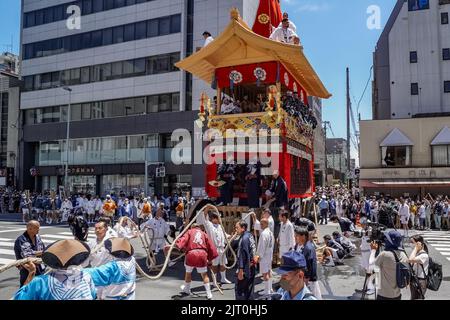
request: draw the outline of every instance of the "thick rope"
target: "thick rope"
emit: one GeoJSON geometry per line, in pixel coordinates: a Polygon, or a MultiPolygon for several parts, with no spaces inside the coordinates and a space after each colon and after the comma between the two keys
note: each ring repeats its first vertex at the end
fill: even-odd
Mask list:
{"type": "Polygon", "coordinates": [[[18,267],[24,264],[31,262],[37,264],[41,264],[43,263],[41,258],[29,257],[27,258],[26,258],[14,261],[1,267],[0,268],[0,273],[4,272],[14,267],[18,267]]]}

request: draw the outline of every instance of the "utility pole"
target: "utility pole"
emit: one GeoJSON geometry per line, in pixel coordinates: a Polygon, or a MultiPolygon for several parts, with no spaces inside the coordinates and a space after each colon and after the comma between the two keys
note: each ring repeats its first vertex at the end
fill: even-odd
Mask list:
{"type": "Polygon", "coordinates": [[[325,150],[325,185],[328,185],[328,161],[327,156],[328,152],[327,151],[327,126],[331,124],[330,123],[329,121],[325,121],[323,122],[324,126],[323,128],[324,130],[325,150]]]}
{"type": "Polygon", "coordinates": [[[347,164],[348,182],[351,182],[349,181],[350,165],[350,112],[351,104],[350,95],[349,74],[349,69],[347,66],[346,70],[346,74],[347,102],[347,151],[347,164]]]}

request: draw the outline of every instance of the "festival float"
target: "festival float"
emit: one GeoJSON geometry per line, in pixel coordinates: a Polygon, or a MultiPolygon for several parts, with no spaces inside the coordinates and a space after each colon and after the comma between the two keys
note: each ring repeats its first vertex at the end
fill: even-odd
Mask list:
{"type": "MultiPolygon", "coordinates": [[[[217,90],[215,104],[205,92],[201,95],[198,124],[205,129],[213,129],[221,134],[225,140],[234,139],[235,143],[232,153],[236,159],[248,162],[254,152],[250,147],[252,139],[238,139],[235,132],[242,132],[257,139],[259,158],[267,156],[271,165],[275,163],[288,188],[288,196],[290,200],[312,197],[314,190],[314,127],[319,124],[305,121],[305,115],[296,116],[295,110],[285,105],[293,94],[300,102],[298,108],[310,115],[312,111],[308,104],[308,95],[326,99],[331,96],[323,84],[304,54],[302,46],[287,44],[271,40],[267,37],[272,26],[268,21],[270,17],[259,12],[253,31],[241,18],[238,10],[234,8],[231,12],[231,21],[222,33],[210,44],[176,64],[177,67],[205,81],[217,90]],[[222,101],[228,97],[241,101],[245,98],[251,101],[259,101],[256,112],[229,114],[221,114],[222,101]],[[270,150],[264,149],[268,136],[270,141],[270,150]],[[266,132],[265,137],[259,132],[266,132]]],[[[218,163],[228,158],[230,152],[225,144],[209,148],[208,155],[216,161],[208,161],[206,174],[205,189],[209,198],[219,198],[221,184],[217,176],[218,163]]],[[[239,204],[219,208],[227,225],[227,231],[231,231],[234,221],[239,218],[236,214],[248,212],[248,207],[244,206],[246,196],[245,183],[238,172],[233,184],[233,196],[239,198],[239,204]]],[[[272,172],[267,166],[260,171],[265,178],[264,191],[270,183],[272,172]]],[[[281,11],[277,10],[274,15],[281,21],[281,11]]],[[[246,164],[237,166],[238,170],[244,168],[246,164]]]]}

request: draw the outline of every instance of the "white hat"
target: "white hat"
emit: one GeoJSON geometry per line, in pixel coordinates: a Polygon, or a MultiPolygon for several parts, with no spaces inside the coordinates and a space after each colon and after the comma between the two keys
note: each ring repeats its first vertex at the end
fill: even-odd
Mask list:
{"type": "Polygon", "coordinates": [[[322,199],[326,199],[327,198],[326,195],[322,195],[322,199]]]}

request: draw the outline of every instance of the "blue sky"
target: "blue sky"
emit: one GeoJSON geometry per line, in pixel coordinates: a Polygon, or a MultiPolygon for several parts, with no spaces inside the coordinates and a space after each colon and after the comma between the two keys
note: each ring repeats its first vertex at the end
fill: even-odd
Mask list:
{"type": "MultiPolygon", "coordinates": [[[[334,95],[329,99],[323,101],[323,107],[324,120],[330,121],[336,137],[346,137],[346,121],[345,106],[346,102],[345,89],[345,67],[350,67],[351,85],[351,96],[356,120],[357,122],[357,102],[361,96],[369,76],[369,71],[372,64],[372,55],[375,45],[390,14],[395,4],[395,0],[281,0],[283,11],[289,12],[290,18],[297,26],[306,55],[328,89],[334,95]],[[372,5],[377,5],[381,10],[381,29],[369,30],[366,23],[369,16],[366,9],[372,5]]],[[[20,25],[20,0],[0,0],[0,51],[6,50],[6,45],[11,43],[11,36],[13,36],[14,46],[13,51],[17,53],[19,49],[20,25]]],[[[371,119],[371,82],[359,109],[362,119],[371,119]]],[[[356,155],[356,149],[353,148],[352,155],[356,155]]]]}
{"type": "MultiPolygon", "coordinates": [[[[283,11],[287,11],[291,20],[296,24],[301,41],[304,47],[304,52],[327,88],[334,95],[329,99],[323,101],[323,119],[331,122],[332,129],[337,137],[346,137],[346,85],[345,70],[348,65],[350,69],[350,79],[352,106],[357,122],[357,105],[369,77],[369,72],[372,65],[372,55],[377,41],[387,21],[396,1],[391,0],[281,0],[283,11]],[[367,26],[368,17],[367,8],[372,5],[380,7],[381,29],[369,30],[367,26]]],[[[371,119],[371,82],[359,107],[362,119],[371,119]]],[[[352,145],[352,156],[356,156],[356,150],[352,145]]]]}

